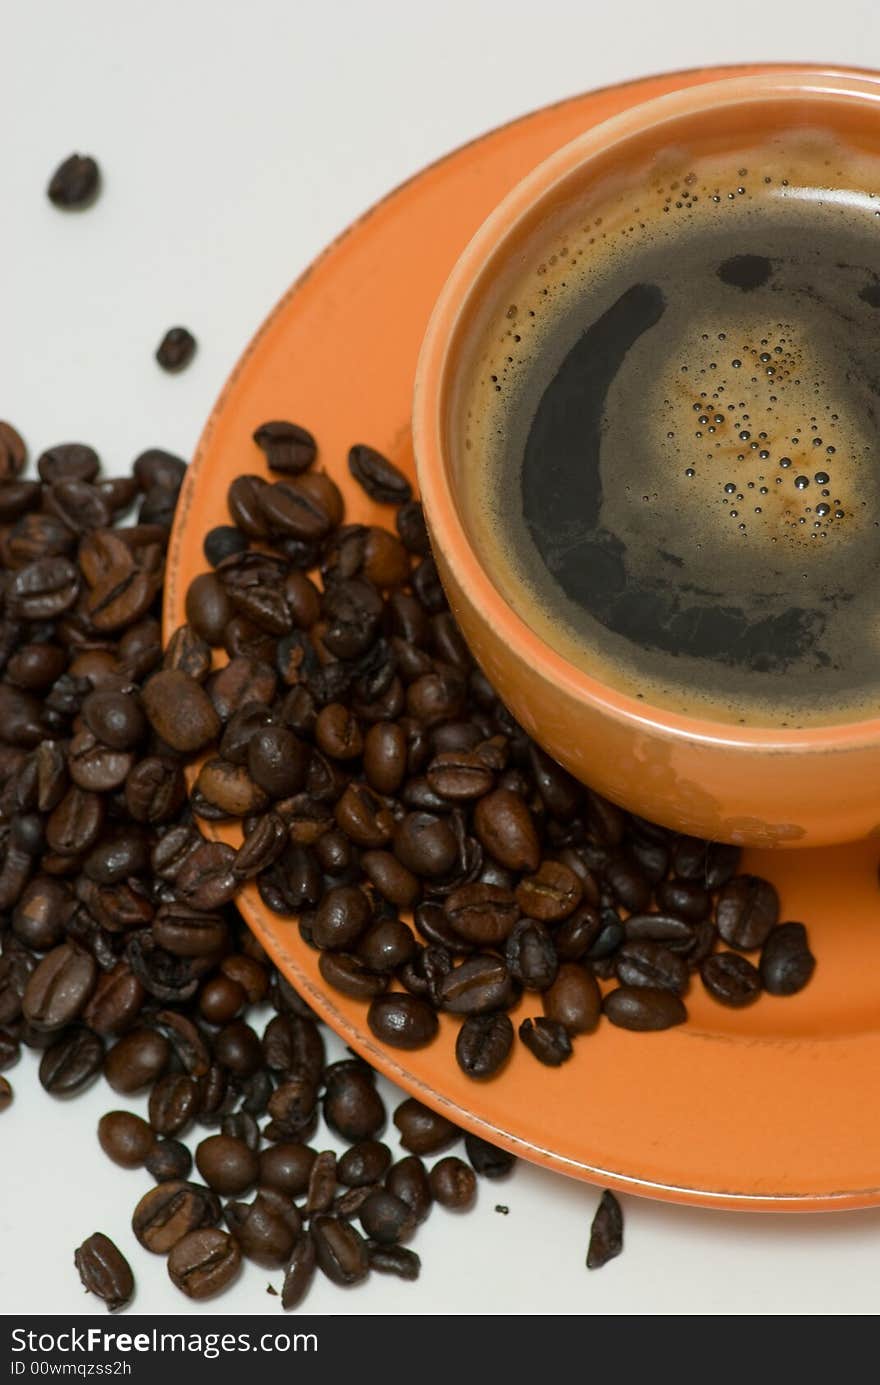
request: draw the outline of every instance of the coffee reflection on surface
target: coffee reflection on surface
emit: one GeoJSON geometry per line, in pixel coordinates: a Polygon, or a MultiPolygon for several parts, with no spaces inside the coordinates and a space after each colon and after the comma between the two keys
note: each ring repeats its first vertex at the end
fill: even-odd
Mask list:
{"type": "Polygon", "coordinates": [[[806,135],[786,156],[755,150],[735,168],[698,162],[620,193],[523,276],[501,322],[493,325],[469,404],[464,457],[466,516],[501,591],[530,625],[567,658],[631,694],[676,710],[728,721],[791,726],[873,715],[880,687],[880,551],[877,420],[880,385],[880,216],[880,167],[806,135]]]}

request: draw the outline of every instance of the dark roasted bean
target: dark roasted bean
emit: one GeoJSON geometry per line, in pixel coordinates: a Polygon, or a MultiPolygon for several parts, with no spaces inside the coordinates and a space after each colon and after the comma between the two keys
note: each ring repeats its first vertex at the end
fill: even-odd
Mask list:
{"type": "Polygon", "coordinates": [[[281,1141],[266,1148],[259,1155],[259,1184],[275,1188],[293,1198],[305,1193],[309,1185],[311,1171],[317,1156],[316,1151],[299,1142],[281,1141]]]}
{"type": "Polygon", "coordinates": [[[503,865],[513,870],[536,871],[540,861],[540,847],[534,822],[527,806],[520,795],[508,789],[500,788],[480,799],[474,809],[474,825],[476,833],[485,849],[503,865]]]}
{"type": "Polygon", "coordinates": [[[101,1072],[104,1056],[104,1046],[99,1036],[82,1026],[77,1025],[67,1029],[59,1040],[44,1051],[39,1068],[39,1080],[46,1091],[55,1096],[69,1096],[82,1090],[101,1072]]]}
{"type": "Polygon", "coordinates": [[[147,1172],[158,1182],[163,1182],[184,1180],[188,1178],[192,1167],[192,1157],[187,1147],[182,1142],[172,1139],[157,1139],[145,1159],[144,1166],[147,1172]]]}
{"type": "Polygon", "coordinates": [[[386,1145],[373,1139],[366,1139],[353,1144],[339,1159],[337,1170],[339,1181],[349,1187],[366,1187],[381,1183],[391,1165],[391,1153],[386,1145]]]}
{"type": "Polygon", "coordinates": [[[416,1155],[432,1154],[447,1147],[461,1136],[461,1130],[444,1116],[425,1106],[414,1098],[407,1098],[396,1108],[393,1119],[400,1133],[400,1142],[403,1148],[416,1155]]]}
{"type": "Polygon", "coordinates": [[[625,942],[616,955],[615,960],[616,974],[622,985],[659,987],[681,994],[686,990],[689,976],[687,963],[683,958],[656,941],[625,942]]]}
{"type": "Polygon", "coordinates": [[[297,475],[307,470],[316,459],[317,447],[313,436],[305,429],[296,424],[283,421],[271,421],[263,424],[254,431],[253,438],[265,455],[270,470],[289,475],[297,475]]]}
{"type": "Polygon", "coordinates": [[[357,444],[350,449],[348,459],[349,470],[365,491],[370,499],[379,503],[399,505],[409,502],[413,496],[410,484],[398,468],[380,453],[365,444],[357,444]]]}
{"type": "Polygon", "coordinates": [[[386,1115],[383,1103],[374,1083],[372,1074],[365,1065],[328,1072],[327,1089],[323,1104],[324,1117],[329,1127],[346,1140],[357,1141],[374,1137],[384,1127],[386,1115]]]}
{"type": "Polygon", "coordinates": [[[281,1295],[282,1306],[286,1311],[298,1307],[307,1292],[313,1278],[316,1264],[315,1242],[309,1234],[304,1231],[295,1244],[286,1273],[281,1295]]]}
{"type": "Polygon", "coordinates": [[[663,943],[669,949],[676,952],[687,952],[694,945],[695,931],[691,924],[680,918],[671,915],[646,913],[629,915],[623,926],[627,942],[640,942],[645,941],[663,943]]]}
{"type": "Polygon", "coordinates": [[[171,1058],[171,1045],[165,1036],[153,1029],[138,1028],[124,1035],[107,1053],[104,1065],[105,1077],[112,1088],[120,1094],[129,1095],[141,1091],[157,1080],[166,1069],[171,1058]]]}
{"type": "Polygon", "coordinates": [[[192,1299],[203,1300],[225,1289],[238,1275],[241,1265],[241,1250],[233,1237],[217,1228],[210,1227],[188,1232],[170,1250],[167,1263],[168,1274],[175,1286],[192,1299]]]}
{"type": "Polygon", "coordinates": [[[477,1188],[474,1170],[457,1157],[448,1156],[437,1163],[430,1171],[429,1180],[434,1200],[451,1210],[466,1210],[475,1202],[477,1188]]]}
{"type": "Polygon", "coordinates": [[[259,1174],[259,1159],[244,1141],[219,1133],[202,1140],[196,1149],[195,1160],[198,1171],[210,1188],[224,1195],[237,1194],[244,1191],[256,1182],[259,1174]]]}
{"type": "Polygon", "coordinates": [[[558,1067],[571,1057],[573,1050],[567,1029],[560,1022],[541,1016],[523,1019],[519,1027],[519,1035],[521,1040],[535,1057],[546,1066],[558,1067]]]}
{"type": "Polygon", "coordinates": [[[319,1215],[312,1221],[311,1234],[314,1241],[317,1264],[332,1282],[346,1286],[353,1284],[366,1277],[369,1267],[365,1242],[350,1223],[327,1215],[319,1215]]]}
{"type": "Polygon", "coordinates": [[[375,1189],[366,1199],[360,1209],[359,1216],[365,1234],[372,1240],[384,1245],[392,1245],[408,1238],[416,1227],[416,1217],[409,1206],[393,1194],[384,1189],[375,1189]]]}
{"type": "Polygon", "coordinates": [[[519,908],[511,892],[500,887],[475,881],[460,887],[447,896],[444,907],[446,918],[454,933],[470,943],[481,946],[492,946],[502,942],[511,935],[519,915],[519,908]]]}
{"type": "Polygon", "coordinates": [[[174,1072],[158,1079],[149,1097],[149,1120],[154,1131],[163,1136],[175,1135],[182,1131],[195,1115],[198,1108],[198,1087],[193,1077],[174,1072]]]}
{"type": "Polygon", "coordinates": [[[180,1180],[161,1183],[146,1193],[137,1204],[132,1217],[132,1228],[137,1239],[147,1249],[158,1254],[167,1254],[182,1237],[195,1229],[215,1225],[220,1216],[220,1204],[215,1194],[207,1188],[180,1180]]]}
{"type": "Polygon", "coordinates": [[[465,1015],[482,1014],[508,1007],[514,999],[516,987],[506,965],[501,959],[488,955],[478,955],[467,959],[444,976],[438,988],[439,999],[445,1009],[453,1013],[465,1015]]]}
{"type": "Polygon", "coordinates": [[[622,986],[606,994],[603,1004],[604,1014],[617,1026],[625,1029],[641,1031],[663,1030],[684,1022],[687,1017],[686,1009],[680,997],[669,990],[642,986],[622,986]]]}
{"type": "Polygon", "coordinates": [[[102,1116],[98,1124],[98,1140],[103,1150],[112,1161],[126,1168],[141,1167],[153,1147],[156,1138],[153,1129],[140,1117],[128,1111],[113,1111],[102,1116]]]}
{"type": "Polygon", "coordinates": [[[109,1312],[116,1311],[126,1306],[134,1295],[134,1278],[128,1262],[112,1241],[102,1233],[96,1231],[78,1247],[74,1254],[74,1262],[84,1288],[104,1301],[109,1312]]]}
{"type": "Polygon", "coordinates": [[[595,978],[592,973],[579,963],[567,962],[561,965],[551,986],[542,993],[542,1003],[546,1017],[563,1025],[569,1033],[577,1034],[591,1032],[598,1023],[601,1011],[601,997],[595,978]]]}
{"type": "Polygon", "coordinates": [[[586,1261],[587,1268],[592,1270],[604,1266],[607,1262],[620,1254],[623,1248],[623,1216],[618,1200],[609,1190],[604,1190],[591,1226],[590,1238],[586,1261]]]}
{"type": "Polygon", "coordinates": [[[91,156],[76,153],[71,155],[60,164],[52,176],[48,185],[47,194],[51,202],[56,206],[65,210],[86,208],[94,199],[99,189],[100,179],[98,164],[91,156]]]}
{"type": "Polygon", "coordinates": [[[36,1030],[51,1031],[63,1028],[77,1017],[85,1007],[95,987],[97,979],[97,966],[92,956],[72,943],[63,943],[47,954],[30,977],[22,999],[22,1011],[25,1017],[36,1030]]]}
{"type": "Polygon", "coordinates": [[[427,1217],[433,1201],[427,1171],[420,1157],[416,1155],[410,1155],[396,1162],[389,1170],[385,1180],[385,1187],[410,1208],[419,1223],[427,1217]]]}
{"type": "Polygon", "coordinates": [[[760,960],[760,977],[766,991],[772,995],[785,996],[794,994],[801,990],[811,978],[816,965],[815,958],[809,948],[806,930],[803,924],[798,922],[785,922],[773,928],[764,942],[760,960]]]}
{"type": "Polygon", "coordinates": [[[195,354],[196,342],[191,332],[186,327],[176,326],[166,331],[155,353],[158,364],[167,372],[177,372],[183,370],[190,362],[195,354]]]}
{"type": "Polygon", "coordinates": [[[523,918],[517,923],[507,939],[504,952],[505,960],[511,975],[528,990],[544,991],[554,983],[558,968],[558,956],[554,941],[545,925],[533,918],[523,918]]]}
{"type": "Polygon", "coordinates": [[[370,1268],[380,1273],[392,1274],[404,1280],[413,1281],[419,1277],[421,1266],[420,1257],[409,1248],[398,1245],[387,1245],[379,1243],[367,1242],[367,1248],[370,1268]]]}
{"type": "Polygon", "coordinates": [[[511,1171],[516,1161],[516,1157],[507,1151],[499,1148],[469,1132],[465,1134],[465,1147],[472,1166],[479,1175],[495,1180],[505,1176],[511,1171]]]}
{"type": "Polygon", "coordinates": [[[503,1067],[511,1052],[514,1036],[512,1023],[506,1014],[499,1012],[494,1014],[472,1015],[465,1020],[458,1032],[455,1049],[456,1058],[461,1069],[470,1077],[481,1078],[493,1076],[503,1067]]]}
{"type": "Polygon", "coordinates": [[[698,923],[707,917],[711,907],[711,898],[707,889],[696,881],[684,879],[670,879],[661,883],[656,890],[657,903],[662,912],[681,918],[691,923],[698,923]]]}
{"type": "Polygon", "coordinates": [[[706,957],[700,967],[700,975],[707,990],[713,998],[728,1006],[739,1008],[748,1005],[759,997],[761,990],[761,976],[757,968],[744,957],[734,952],[722,951],[706,957]]]}
{"type": "Polygon", "coordinates": [[[735,876],[721,888],[716,907],[716,922],[719,934],[726,943],[741,950],[752,950],[762,947],[779,918],[779,899],[776,891],[770,882],[752,875],[735,876]]]}
{"type": "MultiPolygon", "coordinates": [[[[578,961],[587,956],[600,937],[603,925],[598,911],[590,905],[582,905],[576,912],[568,917],[553,933],[553,942],[559,961],[578,961]]],[[[623,929],[616,920],[611,926],[614,935],[619,934],[616,947],[623,938],[623,929]]]]}

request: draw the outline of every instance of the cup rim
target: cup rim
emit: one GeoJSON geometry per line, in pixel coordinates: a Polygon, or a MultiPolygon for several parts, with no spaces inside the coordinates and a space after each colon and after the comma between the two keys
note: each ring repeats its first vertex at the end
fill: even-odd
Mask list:
{"type": "Polygon", "coordinates": [[[543,640],[510,606],[486,572],[460,518],[443,445],[443,408],[454,365],[452,349],[458,324],[478,291],[490,259],[515,239],[523,221],[575,171],[637,134],[690,115],[746,104],[759,99],[796,100],[807,96],[830,101],[880,106],[880,74],[829,67],[772,67],[767,71],[704,82],[644,101],[592,127],[549,156],[516,185],[482,223],[457,260],[435,304],[420,350],[415,376],[412,427],[417,477],[434,544],[459,584],[502,641],[521,662],[538,671],[573,699],[630,727],[672,739],[740,749],[775,750],[779,752],[848,750],[880,740],[880,717],[795,729],[741,726],[678,713],[635,698],[577,667],[543,640]]]}

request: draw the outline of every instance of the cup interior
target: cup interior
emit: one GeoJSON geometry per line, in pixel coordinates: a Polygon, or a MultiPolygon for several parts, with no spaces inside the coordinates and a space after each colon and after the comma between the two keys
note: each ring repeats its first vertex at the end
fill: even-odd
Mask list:
{"type": "Polygon", "coordinates": [[[534,665],[579,698],[640,724],[650,723],[693,736],[753,743],[829,743],[880,736],[880,720],[866,719],[797,731],[724,725],[636,700],[592,671],[586,672],[550,646],[502,594],[488,566],[478,527],[464,503],[466,473],[475,464],[467,445],[467,408],[474,376],[485,352],[486,335],[502,318],[514,288],[528,268],[560,253],[571,236],[571,228],[593,222],[619,186],[649,184],[658,171],[687,166],[689,156],[731,158],[743,150],[811,132],[875,159],[880,142],[880,80],[830,72],[794,70],[721,80],[656,99],[612,119],[560,150],[519,184],[482,227],[461,257],[438,303],[424,343],[418,371],[414,420],[419,481],[434,540],[457,581],[486,612],[514,655],[534,665]]]}

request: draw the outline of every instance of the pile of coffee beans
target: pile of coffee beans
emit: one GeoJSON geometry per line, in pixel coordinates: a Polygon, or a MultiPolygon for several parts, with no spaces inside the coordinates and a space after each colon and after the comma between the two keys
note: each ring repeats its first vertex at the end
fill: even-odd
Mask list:
{"type": "MultiPolygon", "coordinates": [[[[344,1285],[377,1271],[415,1279],[420,1261],[405,1243],[434,1203],[462,1210],[475,1201],[476,1177],[506,1174],[511,1157],[467,1135],[467,1162],[448,1151],[461,1132],[410,1098],[393,1115],[404,1156],[382,1141],[387,1115],[371,1069],[354,1056],[328,1064],[319,1024],[243,924],[234,897],[247,882],[318,951],[325,982],[366,1002],[372,1031],[391,1046],[415,1048],[435,1038],[438,1010],[461,1018],[454,1056],[468,1076],[486,1078],[502,1069],[516,1038],[508,1011],[525,995],[538,1008],[518,1025],[522,1042],[542,1063],[560,1064],[605,1015],[628,1029],[661,1029],[686,1018],[683,996],[694,973],[726,1005],[801,989],[814,967],[802,924],[779,922],[779,901],[768,882],[737,874],[737,849],[676,836],[624,813],[572,780],[516,724],[472,660],[443,597],[418,501],[393,463],[363,444],[351,449],[350,471],[373,499],[394,506],[394,528],[344,524],[342,498],[304,427],[276,420],[254,434],[271,476],[244,472],[229,489],[230,522],[205,535],[207,570],[188,589],[185,624],[163,648],[159,620],[166,548],[185,463],[157,447],[140,454],[127,477],[102,479],[97,454],[80,442],[49,447],[26,478],[26,446],[10,424],[0,427],[0,1070],[13,1065],[23,1044],[40,1053],[39,1080],[51,1095],[70,1097],[102,1075],[120,1097],[148,1094],[147,1119],[120,1108],[101,1118],[97,1139],[112,1160],[153,1177],[134,1210],[133,1231],[146,1250],[167,1255],[171,1281],[196,1300],[232,1282],[244,1257],[284,1271],[283,1306],[300,1303],[316,1270],[344,1285]],[[202,825],[240,821],[240,846],[204,840],[202,825]],[[312,1146],[319,1115],[346,1149],[340,1154],[312,1146]],[[190,795],[183,770],[199,765],[190,795]]],[[[76,1252],[82,1282],[114,1309],[132,1296],[131,1268],[106,1236],[95,1232],[76,1252]]],[[[620,1249],[620,1212],[611,1198],[593,1229],[589,1263],[602,1264],[620,1249]]],[[[0,1076],[0,1110],[13,1099],[9,1080],[0,1076]]]]}

